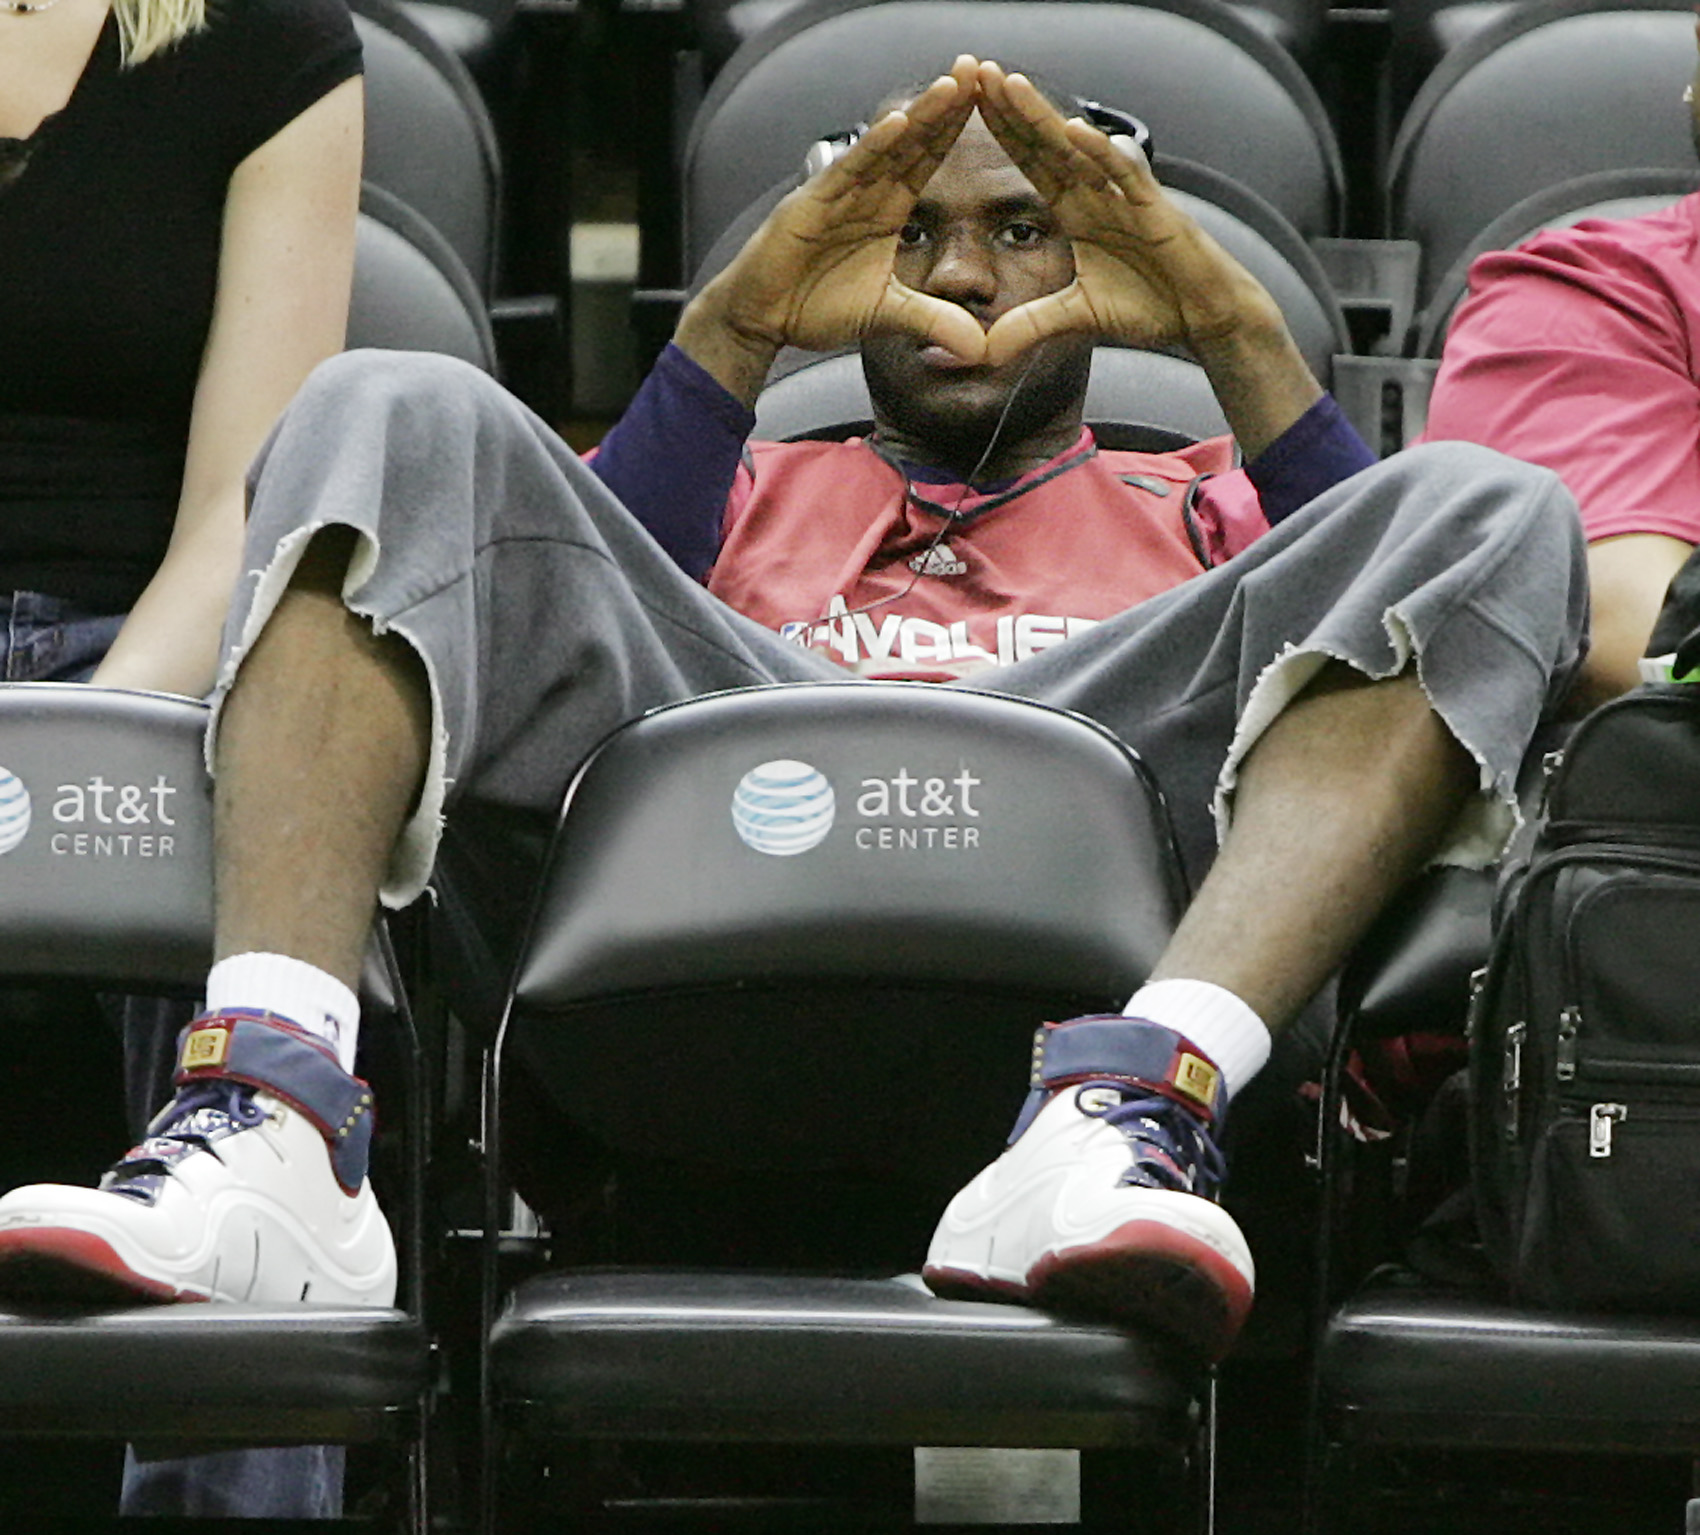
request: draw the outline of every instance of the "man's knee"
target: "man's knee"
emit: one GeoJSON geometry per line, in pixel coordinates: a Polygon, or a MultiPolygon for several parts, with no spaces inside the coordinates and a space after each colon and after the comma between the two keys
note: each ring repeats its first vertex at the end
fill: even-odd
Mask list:
{"type": "Polygon", "coordinates": [[[491,443],[506,440],[491,424],[520,417],[524,408],[491,377],[456,358],[424,352],[358,350],[331,357],[313,369],[282,416],[277,432],[256,461],[257,493],[264,493],[269,482],[281,482],[292,490],[304,483],[331,489],[379,474],[385,479],[425,472],[437,476],[467,465],[491,443]]]}
{"type": "Polygon", "coordinates": [[[1563,587],[1566,569],[1573,585],[1585,582],[1585,547],[1577,504],[1557,473],[1471,442],[1441,441],[1410,447],[1364,472],[1361,500],[1383,503],[1389,515],[1426,535],[1455,543],[1459,549],[1513,545],[1551,574],[1555,591],[1563,587]]]}
{"type": "Polygon", "coordinates": [[[479,369],[456,358],[433,352],[357,349],[332,356],[316,366],[296,396],[297,405],[308,406],[319,403],[341,404],[356,401],[366,406],[390,401],[429,405],[433,401],[475,402],[504,394],[500,385],[479,369]]]}
{"type": "Polygon", "coordinates": [[[1579,515],[1560,478],[1549,469],[1517,459],[1478,444],[1460,441],[1438,441],[1418,444],[1391,456],[1364,474],[1381,476],[1386,483],[1430,506],[1459,504],[1477,507],[1490,504],[1519,509],[1557,521],[1579,529],[1579,515]],[[1555,520],[1550,509],[1555,503],[1564,509],[1565,516],[1555,520]]]}

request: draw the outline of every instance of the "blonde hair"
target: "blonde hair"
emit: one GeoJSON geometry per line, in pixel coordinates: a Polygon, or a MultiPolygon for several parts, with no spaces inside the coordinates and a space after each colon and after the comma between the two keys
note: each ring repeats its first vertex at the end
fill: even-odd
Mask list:
{"type": "Polygon", "coordinates": [[[119,26],[122,58],[126,66],[132,66],[206,26],[207,0],[113,0],[113,9],[119,26]]]}

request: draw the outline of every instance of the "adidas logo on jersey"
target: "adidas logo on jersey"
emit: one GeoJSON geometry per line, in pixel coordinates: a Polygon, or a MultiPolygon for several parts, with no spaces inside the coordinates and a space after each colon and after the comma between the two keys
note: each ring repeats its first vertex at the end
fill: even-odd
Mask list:
{"type": "Polygon", "coordinates": [[[924,576],[946,577],[964,575],[967,570],[966,563],[959,559],[947,543],[940,542],[912,557],[907,563],[911,569],[924,576]]]}

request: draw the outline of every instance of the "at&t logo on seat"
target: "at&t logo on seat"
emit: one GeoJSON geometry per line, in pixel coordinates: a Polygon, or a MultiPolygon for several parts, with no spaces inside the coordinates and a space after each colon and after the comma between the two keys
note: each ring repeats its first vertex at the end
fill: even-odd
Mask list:
{"type": "MultiPolygon", "coordinates": [[[[891,776],[861,777],[855,790],[853,846],[861,852],[959,852],[980,847],[980,779],[964,763],[949,776],[930,776],[900,766],[891,776]]],[[[838,813],[837,795],[825,775],[812,765],[793,759],[774,759],[749,770],[738,783],[730,806],[737,835],[753,850],[775,856],[797,855],[819,846],[831,832],[838,813]]]]}
{"type": "Polygon", "coordinates": [[[27,788],[18,776],[6,768],[0,767],[0,855],[10,852],[19,845],[27,834],[31,823],[31,799],[27,788]]]}
{"type": "Polygon", "coordinates": [[[753,768],[742,777],[732,799],[732,820],[739,837],[754,850],[777,857],[803,853],[817,846],[832,829],[836,806],[834,791],[825,776],[808,764],[790,759],[776,759],[753,768]]]}

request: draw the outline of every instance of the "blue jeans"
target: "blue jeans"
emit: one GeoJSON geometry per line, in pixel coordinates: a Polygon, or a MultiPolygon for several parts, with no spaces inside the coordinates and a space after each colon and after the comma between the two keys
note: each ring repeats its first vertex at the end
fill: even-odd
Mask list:
{"type": "Polygon", "coordinates": [[[340,1445],[306,1445],[263,1449],[245,1449],[155,1460],[139,1459],[133,1446],[126,1453],[120,1505],[120,1515],[195,1518],[341,1519],[345,1448],[340,1445]]]}
{"type": "MultiPolygon", "coordinates": [[[[123,1515],[321,1519],[341,1518],[344,1447],[311,1445],[148,1460],[127,1452],[120,1505],[123,1515]]],[[[95,614],[61,598],[24,590],[0,596],[0,675],[7,681],[88,681],[114,640],[125,616],[95,614]]],[[[168,1046],[183,1018],[173,1015],[173,1004],[150,998],[111,999],[122,1019],[128,1080],[133,1060],[147,1078],[161,1038],[168,1046]]],[[[152,1084],[136,1081],[131,1092],[133,1101],[152,1084]]]]}
{"type": "Polygon", "coordinates": [[[94,614],[60,598],[25,590],[0,597],[0,624],[3,628],[4,681],[58,681],[87,682],[115,638],[125,616],[94,614]]]}

